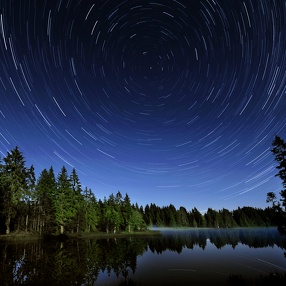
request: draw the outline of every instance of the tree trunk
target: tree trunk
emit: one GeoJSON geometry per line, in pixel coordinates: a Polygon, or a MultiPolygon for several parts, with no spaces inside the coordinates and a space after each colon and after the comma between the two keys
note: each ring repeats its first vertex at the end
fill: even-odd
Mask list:
{"type": "Polygon", "coordinates": [[[64,226],[62,225],[60,225],[60,234],[63,234],[64,232],[64,226]]]}
{"type": "Polygon", "coordinates": [[[28,228],[28,213],[26,216],[26,225],[25,230],[27,234],[28,228]]]}
{"type": "MultiPolygon", "coordinates": [[[[36,231],[41,232],[41,226],[42,222],[41,218],[42,212],[42,206],[39,206],[38,209],[36,217],[37,217],[37,222],[36,231]]],[[[44,213],[43,216],[44,218],[44,213]]]]}
{"type": "Polygon", "coordinates": [[[10,234],[10,214],[8,214],[8,216],[5,222],[6,230],[6,234],[10,234]]]}

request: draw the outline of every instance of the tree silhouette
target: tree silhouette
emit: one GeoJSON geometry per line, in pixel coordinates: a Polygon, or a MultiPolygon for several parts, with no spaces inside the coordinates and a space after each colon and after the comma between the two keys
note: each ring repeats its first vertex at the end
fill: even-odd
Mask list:
{"type": "Polygon", "coordinates": [[[267,195],[267,202],[272,202],[273,206],[276,210],[277,211],[281,213],[281,219],[279,223],[279,228],[282,232],[286,233],[285,226],[286,228],[286,214],[285,216],[286,210],[286,144],[283,139],[276,135],[274,141],[273,139],[272,145],[273,147],[271,151],[275,155],[275,159],[278,164],[276,167],[279,171],[278,172],[275,176],[279,176],[282,181],[283,188],[280,192],[281,197],[280,202],[281,200],[281,205],[280,203],[276,201],[276,196],[273,192],[269,192],[267,195]]]}

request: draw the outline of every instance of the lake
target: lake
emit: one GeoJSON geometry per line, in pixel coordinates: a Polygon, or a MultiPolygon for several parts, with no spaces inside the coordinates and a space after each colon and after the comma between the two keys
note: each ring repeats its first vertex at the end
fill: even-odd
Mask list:
{"type": "Polygon", "coordinates": [[[275,285],[281,280],[281,275],[285,275],[286,271],[286,238],[278,233],[277,228],[243,228],[237,229],[160,229],[161,235],[135,236],[124,238],[94,239],[71,239],[63,241],[51,240],[44,240],[31,242],[0,242],[0,285],[219,285],[268,285],[274,281],[275,285]]]}

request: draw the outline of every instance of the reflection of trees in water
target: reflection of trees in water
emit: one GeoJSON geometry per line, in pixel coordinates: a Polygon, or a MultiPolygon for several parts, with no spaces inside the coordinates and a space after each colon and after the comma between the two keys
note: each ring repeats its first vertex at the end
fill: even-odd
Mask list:
{"type": "Polygon", "coordinates": [[[177,231],[172,230],[168,231],[164,231],[164,235],[160,237],[154,237],[149,242],[150,251],[154,252],[161,253],[167,250],[171,250],[180,253],[182,252],[183,248],[193,249],[195,246],[199,246],[200,248],[205,249],[208,240],[219,249],[227,245],[231,245],[233,249],[240,243],[254,248],[271,247],[275,245],[283,249],[286,249],[285,239],[277,231],[272,228],[238,229],[200,229],[177,231]]]}
{"type": "Polygon", "coordinates": [[[169,250],[181,253],[184,248],[192,249],[197,246],[205,250],[208,240],[219,249],[226,245],[230,245],[234,248],[240,243],[256,248],[261,247],[271,247],[275,245],[283,249],[286,248],[284,237],[279,235],[277,231],[267,229],[210,229],[186,231],[166,231],[161,235],[141,238],[135,237],[115,239],[115,238],[92,240],[83,239],[81,240],[67,240],[63,242],[57,241],[41,241],[25,243],[21,242],[15,243],[0,244],[0,285],[65,285],[68,283],[70,285],[94,285],[101,271],[105,271],[109,276],[113,271],[121,282],[122,285],[132,285],[131,274],[135,272],[137,264],[137,256],[141,255],[149,249],[153,252],[160,253],[169,250]]]}
{"type": "Polygon", "coordinates": [[[122,275],[126,280],[130,271],[135,273],[137,256],[143,254],[147,249],[148,243],[144,240],[129,238],[127,239],[112,239],[90,240],[68,240],[63,242],[55,241],[46,242],[44,241],[38,242],[5,244],[1,245],[0,268],[0,285],[49,285],[82,285],[94,285],[100,272],[105,270],[109,274],[113,271],[117,276],[122,275]]]}

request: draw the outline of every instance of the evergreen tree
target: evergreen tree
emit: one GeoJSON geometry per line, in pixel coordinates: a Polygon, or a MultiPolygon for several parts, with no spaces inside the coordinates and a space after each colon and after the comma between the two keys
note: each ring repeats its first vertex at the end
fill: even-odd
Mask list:
{"type": "Polygon", "coordinates": [[[198,226],[193,213],[191,210],[188,214],[189,217],[190,227],[194,227],[194,228],[198,227],[198,226]]]}
{"type": "Polygon", "coordinates": [[[224,208],[220,211],[219,210],[219,214],[221,218],[221,226],[225,228],[229,228],[236,227],[237,225],[233,217],[233,214],[228,210],[224,208]]]}
{"type": "Polygon", "coordinates": [[[126,194],[123,200],[121,209],[123,224],[123,230],[128,229],[129,233],[131,230],[131,219],[134,213],[133,211],[132,213],[132,208],[131,204],[130,199],[127,193],[126,194]]]}
{"type": "Polygon", "coordinates": [[[36,212],[36,215],[34,215],[33,229],[41,233],[44,232],[49,232],[53,231],[53,227],[55,223],[54,200],[56,193],[57,188],[56,181],[53,168],[52,169],[52,165],[49,170],[45,169],[42,171],[37,182],[36,187],[35,197],[34,204],[34,208],[36,212]]]}
{"type": "Polygon", "coordinates": [[[9,151],[7,155],[4,159],[4,164],[0,165],[1,171],[0,169],[1,177],[0,175],[1,182],[0,182],[2,206],[1,207],[3,216],[5,217],[6,234],[10,234],[10,227],[11,221],[14,217],[19,209],[21,202],[25,201],[25,199],[29,198],[30,194],[29,184],[32,183],[32,174],[33,168],[27,169],[25,165],[25,161],[22,154],[16,146],[10,153],[9,151]]]}
{"type": "Polygon", "coordinates": [[[222,223],[220,215],[217,211],[212,209],[213,208],[208,208],[208,209],[204,216],[205,216],[206,222],[206,226],[209,227],[213,227],[217,228],[222,227],[222,223]]]}
{"type": "Polygon", "coordinates": [[[178,213],[178,220],[180,221],[180,225],[185,227],[190,225],[188,214],[188,213],[185,207],[181,206],[180,207],[177,213],[178,213]]]}
{"type": "Polygon", "coordinates": [[[129,233],[132,229],[132,231],[142,230],[147,228],[147,227],[143,219],[143,217],[141,213],[137,210],[135,209],[131,209],[131,215],[129,221],[129,233]]]}
{"type": "Polygon", "coordinates": [[[104,198],[103,206],[102,219],[102,224],[108,234],[111,230],[114,233],[119,230],[121,222],[122,222],[121,217],[122,219],[120,212],[120,207],[116,202],[115,198],[113,194],[111,194],[108,199],[104,198]]]}
{"type": "Polygon", "coordinates": [[[70,181],[72,189],[73,204],[76,213],[74,219],[70,222],[70,226],[72,230],[72,231],[76,231],[78,234],[81,224],[83,227],[84,213],[84,199],[82,195],[82,190],[80,181],[75,168],[74,167],[70,176],[70,181]]]}
{"type": "Polygon", "coordinates": [[[276,196],[273,192],[269,192],[267,195],[267,202],[272,202],[273,206],[273,208],[278,214],[278,227],[281,232],[286,233],[286,144],[283,139],[276,135],[272,143],[273,147],[271,151],[275,155],[275,159],[278,164],[276,167],[279,171],[278,172],[275,176],[279,176],[282,181],[282,183],[283,189],[280,191],[281,199],[280,198],[281,203],[276,201],[276,196]]]}
{"type": "Polygon", "coordinates": [[[152,225],[160,225],[161,221],[160,220],[158,224],[157,219],[161,220],[160,219],[160,217],[157,213],[157,209],[158,209],[156,205],[153,203],[151,203],[149,209],[149,218],[152,223],[152,225]]]}
{"type": "MultiPolygon", "coordinates": [[[[84,220],[85,224],[84,231],[87,232],[96,231],[98,224],[99,224],[100,216],[99,204],[96,199],[92,191],[86,187],[83,192],[84,208],[83,206],[84,212],[84,220]]],[[[101,205],[101,200],[100,203],[101,205]]]]}
{"type": "Polygon", "coordinates": [[[165,208],[166,212],[165,213],[165,219],[161,220],[163,221],[164,225],[167,225],[171,227],[176,227],[177,225],[177,211],[174,205],[170,204],[168,208],[165,208]]]}
{"type": "MultiPolygon", "coordinates": [[[[278,164],[276,167],[279,171],[276,175],[277,176],[282,180],[283,190],[280,191],[281,198],[280,200],[282,203],[283,210],[285,213],[286,209],[286,144],[283,139],[278,136],[275,136],[275,138],[272,144],[273,146],[272,152],[275,156],[275,160],[276,160],[278,164]]],[[[271,192],[267,194],[271,195],[271,192]]]]}
{"type": "Polygon", "coordinates": [[[198,211],[196,207],[195,207],[192,209],[192,213],[197,226],[200,227],[205,227],[206,225],[205,219],[203,215],[198,211]]]}
{"type": "Polygon", "coordinates": [[[54,197],[53,198],[53,203],[55,211],[55,219],[57,224],[60,228],[60,233],[63,234],[65,226],[75,217],[77,209],[76,208],[74,204],[75,199],[74,196],[75,196],[72,189],[72,185],[68,176],[67,169],[63,166],[60,173],[59,173],[57,181],[57,189],[54,197]]]}
{"type": "Polygon", "coordinates": [[[26,181],[28,190],[24,197],[24,206],[26,215],[25,218],[25,231],[27,232],[28,230],[29,220],[33,213],[32,212],[33,205],[32,207],[31,203],[35,197],[35,192],[36,180],[34,167],[33,165],[28,169],[27,170],[27,176],[26,181]]]}
{"type": "Polygon", "coordinates": [[[237,207],[239,208],[235,210],[234,209],[233,214],[234,218],[237,224],[241,227],[249,227],[253,226],[251,221],[247,214],[247,210],[246,212],[244,208],[237,207]]]}
{"type": "Polygon", "coordinates": [[[154,226],[152,225],[154,224],[151,218],[150,217],[150,208],[148,204],[147,204],[144,209],[144,213],[143,218],[146,224],[150,226],[154,226]]]}

